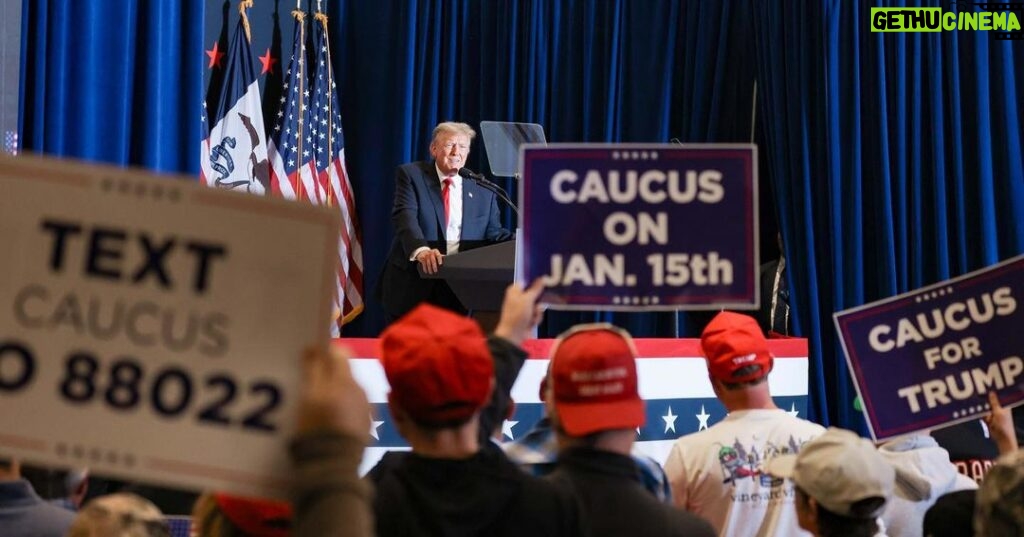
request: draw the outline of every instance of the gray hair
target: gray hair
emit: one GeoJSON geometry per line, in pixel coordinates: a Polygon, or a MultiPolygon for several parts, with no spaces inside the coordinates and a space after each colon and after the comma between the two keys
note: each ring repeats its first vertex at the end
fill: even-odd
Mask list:
{"type": "Polygon", "coordinates": [[[437,139],[439,135],[446,133],[452,133],[466,136],[471,140],[475,139],[476,134],[475,130],[468,124],[459,122],[442,122],[435,127],[432,134],[432,143],[437,139]]]}

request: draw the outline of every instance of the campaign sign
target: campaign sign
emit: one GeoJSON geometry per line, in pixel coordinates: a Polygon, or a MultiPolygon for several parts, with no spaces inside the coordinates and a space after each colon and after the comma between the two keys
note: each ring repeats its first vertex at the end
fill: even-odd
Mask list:
{"type": "Polygon", "coordinates": [[[756,145],[581,144],[552,144],[544,146],[525,144],[520,154],[523,177],[519,184],[521,234],[518,273],[526,282],[543,276],[548,286],[541,300],[558,309],[609,309],[618,310],[756,308],[759,301],[757,227],[758,222],[756,145]]]}
{"type": "Polygon", "coordinates": [[[905,294],[834,314],[834,320],[874,438],[880,440],[921,430],[943,426],[978,418],[989,411],[988,392],[996,391],[1002,406],[1013,407],[1024,401],[1024,257],[1019,256],[988,268],[905,294]]]}
{"type": "Polygon", "coordinates": [[[0,158],[0,356],[0,453],[36,463],[68,467],[90,467],[94,472],[194,489],[216,489],[251,495],[278,496],[288,493],[289,469],[285,446],[294,426],[301,350],[308,345],[328,341],[337,243],[338,216],[329,209],[200,187],[193,179],[161,178],[142,172],[36,158],[0,158]]]}

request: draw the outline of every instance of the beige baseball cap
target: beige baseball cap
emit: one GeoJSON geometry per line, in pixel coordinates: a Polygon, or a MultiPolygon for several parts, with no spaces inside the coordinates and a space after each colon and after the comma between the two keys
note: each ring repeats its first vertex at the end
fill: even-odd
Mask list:
{"type": "Polygon", "coordinates": [[[878,508],[869,513],[860,512],[855,513],[852,508],[855,503],[870,498],[884,498],[887,502],[894,492],[896,472],[892,465],[877,451],[873,443],[850,431],[832,427],[818,437],[804,444],[798,454],[780,455],[769,460],[765,466],[766,472],[775,476],[788,478],[820,504],[833,513],[856,518],[875,518],[884,510],[884,504],[879,504],[878,508]]]}

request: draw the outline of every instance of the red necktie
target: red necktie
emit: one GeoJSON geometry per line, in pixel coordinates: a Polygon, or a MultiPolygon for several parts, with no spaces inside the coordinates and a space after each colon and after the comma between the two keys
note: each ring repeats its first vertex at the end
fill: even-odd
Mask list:
{"type": "Polygon", "coordinates": [[[444,206],[446,228],[447,228],[450,216],[450,204],[449,197],[450,187],[453,180],[449,177],[445,177],[443,180],[443,185],[441,193],[444,206]]]}

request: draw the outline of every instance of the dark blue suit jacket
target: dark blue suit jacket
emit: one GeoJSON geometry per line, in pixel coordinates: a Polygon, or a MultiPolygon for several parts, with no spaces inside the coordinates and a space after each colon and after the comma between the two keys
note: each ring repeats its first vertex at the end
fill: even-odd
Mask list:
{"type": "MultiPolygon", "coordinates": [[[[408,259],[417,248],[424,246],[446,253],[444,213],[440,182],[433,161],[420,161],[399,166],[397,170],[392,222],[395,234],[378,288],[380,299],[385,311],[393,316],[400,316],[430,296],[435,285],[448,285],[441,280],[420,278],[417,268],[419,263],[408,259]]],[[[514,234],[500,225],[496,195],[469,179],[462,179],[462,229],[459,250],[463,251],[513,238],[514,234]]]]}

